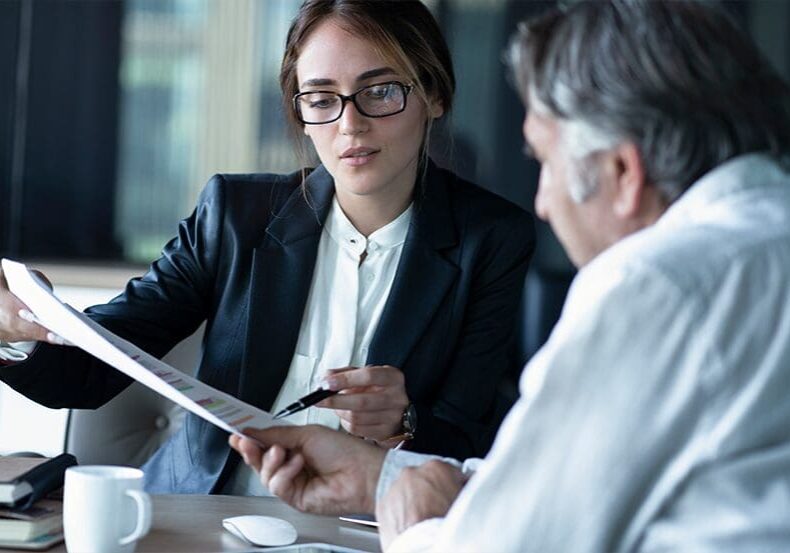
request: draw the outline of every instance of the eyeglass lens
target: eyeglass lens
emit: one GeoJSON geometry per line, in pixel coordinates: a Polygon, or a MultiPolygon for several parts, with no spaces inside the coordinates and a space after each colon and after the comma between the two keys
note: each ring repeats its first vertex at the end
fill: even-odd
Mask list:
{"type": "MultiPolygon", "coordinates": [[[[347,98],[353,101],[358,111],[363,115],[370,117],[382,117],[398,113],[405,108],[406,94],[406,87],[399,83],[384,83],[369,86],[359,90],[347,98]]],[[[296,101],[297,112],[304,123],[323,123],[337,120],[341,115],[346,103],[341,95],[331,92],[309,92],[297,94],[296,101]]]]}

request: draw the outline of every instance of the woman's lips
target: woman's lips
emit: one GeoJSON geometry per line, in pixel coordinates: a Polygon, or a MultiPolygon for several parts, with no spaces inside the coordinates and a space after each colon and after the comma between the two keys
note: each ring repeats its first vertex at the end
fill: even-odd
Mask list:
{"type": "Polygon", "coordinates": [[[371,163],[379,152],[380,151],[372,148],[358,147],[356,148],[350,148],[343,152],[341,156],[341,161],[348,166],[356,167],[371,163]]]}

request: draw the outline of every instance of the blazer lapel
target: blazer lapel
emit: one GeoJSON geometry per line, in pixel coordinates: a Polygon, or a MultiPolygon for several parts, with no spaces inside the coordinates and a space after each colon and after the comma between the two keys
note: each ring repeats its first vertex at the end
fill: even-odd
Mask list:
{"type": "Polygon", "coordinates": [[[246,331],[246,345],[240,380],[239,393],[241,399],[263,409],[270,409],[287,374],[296,345],[306,302],[309,292],[323,225],[334,193],[332,178],[323,166],[319,166],[305,179],[306,197],[301,187],[295,190],[268,226],[262,243],[253,253],[248,309],[248,325],[246,331]]]}
{"type": "Polygon", "coordinates": [[[446,174],[430,163],[424,183],[424,192],[416,191],[415,210],[391,291],[386,303],[377,329],[370,346],[367,364],[387,364],[403,368],[411,352],[458,275],[458,267],[442,255],[443,251],[456,245],[458,241],[455,225],[452,216],[446,174]]]}

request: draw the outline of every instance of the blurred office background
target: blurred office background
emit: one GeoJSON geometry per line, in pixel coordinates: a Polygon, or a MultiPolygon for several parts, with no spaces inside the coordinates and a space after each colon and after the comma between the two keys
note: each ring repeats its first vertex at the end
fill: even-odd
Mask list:
{"type": "MultiPolygon", "coordinates": [[[[287,28],[301,0],[0,0],[0,183],[0,255],[48,267],[70,284],[98,290],[97,296],[79,296],[78,303],[102,300],[116,291],[127,276],[141,272],[174,233],[178,220],[188,215],[204,183],[216,172],[288,172],[298,168],[284,126],[277,76],[287,28]]],[[[437,148],[437,158],[463,175],[531,210],[538,167],[522,155],[521,119],[524,111],[503,72],[502,53],[519,19],[555,4],[550,1],[504,0],[427,0],[444,30],[455,61],[458,83],[455,109],[437,148]]],[[[545,224],[541,226],[538,252],[525,299],[517,366],[540,344],[551,327],[573,271],[545,224]]],[[[753,35],[763,51],[785,75],[790,74],[790,2],[783,0],[725,1],[726,6],[753,35]]]]}
{"type": "MultiPolygon", "coordinates": [[[[283,124],[277,75],[287,28],[300,0],[0,0],[0,163],[0,253],[24,259],[147,264],[173,232],[177,221],[188,214],[203,184],[215,172],[290,171],[297,167],[283,124]]],[[[503,74],[502,53],[518,19],[552,4],[519,0],[433,0],[428,2],[444,29],[456,63],[458,82],[457,104],[451,120],[452,152],[440,147],[440,158],[468,177],[530,209],[536,168],[521,155],[520,119],[523,112],[503,74]]],[[[790,71],[790,3],[783,0],[727,3],[780,69],[790,71]]]]}

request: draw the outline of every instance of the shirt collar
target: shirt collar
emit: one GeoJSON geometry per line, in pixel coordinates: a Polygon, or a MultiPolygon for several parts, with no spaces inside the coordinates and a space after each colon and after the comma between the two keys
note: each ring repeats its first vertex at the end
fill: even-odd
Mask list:
{"type": "Polygon", "coordinates": [[[704,175],[698,180],[671,205],[659,220],[660,225],[672,224],[693,218],[702,208],[723,198],[753,189],[781,184],[786,187],[789,175],[774,158],[766,154],[755,153],[739,156],[725,162],[704,175]]]}
{"type": "Polygon", "coordinates": [[[387,249],[399,246],[404,243],[411,222],[413,211],[413,204],[409,205],[407,209],[395,219],[383,227],[375,231],[367,238],[358,231],[344,213],[335,196],[332,202],[325,224],[325,229],[333,240],[340,246],[358,255],[367,250],[387,249]]]}

